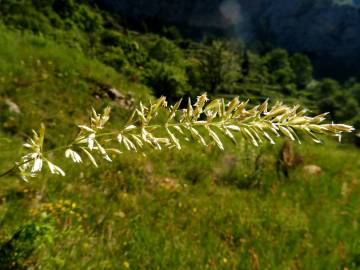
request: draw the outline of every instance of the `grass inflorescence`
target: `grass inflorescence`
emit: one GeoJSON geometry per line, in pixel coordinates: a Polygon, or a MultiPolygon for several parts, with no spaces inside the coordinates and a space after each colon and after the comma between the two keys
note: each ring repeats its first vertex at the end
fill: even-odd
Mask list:
{"type": "MultiPolygon", "coordinates": [[[[122,150],[119,144],[129,151],[136,151],[147,145],[160,151],[164,147],[181,149],[181,138],[188,140],[192,139],[206,147],[209,143],[217,145],[219,149],[224,150],[221,134],[237,143],[236,135],[239,134],[243,140],[257,147],[265,141],[275,144],[273,137],[283,136],[300,143],[300,134],[308,136],[316,143],[320,143],[319,135],[326,135],[335,136],[341,139],[342,133],[354,131],[353,127],[343,124],[323,124],[326,114],[318,115],[314,117],[306,116],[306,110],[302,110],[298,106],[290,107],[278,102],[269,109],[268,100],[259,105],[247,110],[247,102],[240,102],[238,96],[226,104],[224,99],[215,99],[207,104],[208,100],[207,94],[200,95],[193,105],[190,98],[185,109],[180,108],[181,100],[169,107],[164,96],[147,106],[141,104],[135,109],[125,125],[121,130],[107,130],[106,125],[110,118],[110,107],[105,108],[103,114],[98,114],[93,108],[89,125],[79,125],[80,130],[74,140],[67,145],[46,151],[44,149],[45,127],[42,123],[39,133],[33,130],[33,136],[23,146],[29,150],[14,167],[19,169],[21,177],[26,181],[30,177],[35,177],[42,169],[45,163],[51,173],[65,176],[65,172],[46,157],[47,153],[65,150],[65,157],[70,159],[75,163],[82,163],[83,158],[81,154],[86,156],[94,166],[98,167],[95,154],[102,156],[107,161],[112,162],[108,152],[121,154],[122,150]],[[154,123],[161,112],[162,108],[168,111],[165,123],[154,123]],[[164,134],[161,138],[159,130],[164,134]]],[[[14,170],[10,170],[2,174],[3,176],[14,170]]]]}

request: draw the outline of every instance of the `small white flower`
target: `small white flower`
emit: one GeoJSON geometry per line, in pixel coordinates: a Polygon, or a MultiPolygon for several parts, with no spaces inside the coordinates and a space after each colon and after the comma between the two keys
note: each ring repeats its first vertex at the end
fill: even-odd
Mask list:
{"type": "Polygon", "coordinates": [[[28,143],[24,143],[23,146],[26,148],[31,148],[34,146],[28,143]]]}
{"type": "Polygon", "coordinates": [[[340,132],[339,134],[335,135],[338,137],[338,141],[341,142],[342,138],[342,136],[340,132]]]}
{"type": "Polygon", "coordinates": [[[123,142],[127,150],[135,150],[135,151],[137,150],[135,145],[131,140],[124,136],[123,138],[123,142]]]}
{"type": "Polygon", "coordinates": [[[85,125],[78,125],[78,127],[87,131],[91,132],[95,132],[93,129],[85,125]]]}
{"type": "Polygon", "coordinates": [[[83,147],[81,147],[81,148],[88,157],[92,163],[95,167],[99,167],[98,166],[95,159],[94,158],[89,151],[88,151],[83,147]]]}
{"type": "Polygon", "coordinates": [[[111,158],[106,154],[107,155],[103,155],[104,159],[110,162],[112,162],[111,158]]]}
{"type": "Polygon", "coordinates": [[[229,129],[231,130],[238,131],[240,131],[241,130],[239,126],[233,125],[229,125],[225,127],[229,129]]]}
{"type": "Polygon", "coordinates": [[[211,119],[215,118],[217,113],[212,110],[206,110],[205,113],[206,116],[211,119]]]}
{"type": "Polygon", "coordinates": [[[212,138],[219,148],[219,149],[224,150],[223,144],[222,143],[220,139],[216,133],[212,130],[209,127],[208,132],[209,130],[209,134],[212,138]]]}
{"type": "Polygon", "coordinates": [[[16,162],[17,163],[15,164],[20,166],[18,168],[20,172],[20,176],[23,181],[28,182],[29,182],[29,177],[36,177],[36,174],[34,173],[28,172],[27,170],[29,167],[29,163],[26,163],[21,165],[20,164],[16,162]]]}
{"type": "Polygon", "coordinates": [[[118,142],[121,143],[123,138],[122,134],[119,133],[117,137],[118,142]]]}
{"type": "Polygon", "coordinates": [[[264,131],[263,133],[265,137],[269,140],[271,144],[275,144],[275,142],[274,141],[268,133],[264,131]]]}
{"type": "Polygon", "coordinates": [[[208,101],[210,100],[207,98],[207,94],[205,93],[202,95],[197,97],[196,103],[194,105],[195,107],[200,106],[202,106],[208,101]]]}
{"type": "Polygon", "coordinates": [[[135,125],[130,125],[128,126],[123,130],[125,131],[129,131],[137,128],[136,127],[135,125]]]}
{"type": "Polygon", "coordinates": [[[55,165],[52,163],[48,161],[47,162],[48,166],[52,174],[53,173],[54,175],[55,171],[55,165]]]}
{"type": "Polygon", "coordinates": [[[94,146],[95,134],[96,133],[93,133],[89,135],[87,139],[88,147],[91,151],[92,150],[94,146]]]}
{"type": "Polygon", "coordinates": [[[55,166],[56,170],[57,171],[59,175],[64,176],[65,176],[65,172],[60,168],[61,167],[55,166]]]}
{"type": "Polygon", "coordinates": [[[58,175],[65,176],[65,172],[59,167],[50,162],[51,161],[46,160],[49,168],[52,174],[56,174],[58,175]]]}
{"type": "Polygon", "coordinates": [[[68,158],[70,157],[73,161],[75,163],[81,163],[82,161],[82,159],[80,155],[76,152],[69,148],[65,152],[65,157],[68,158]]]}
{"type": "Polygon", "coordinates": [[[41,171],[43,163],[43,161],[41,157],[39,155],[35,160],[33,166],[31,170],[32,173],[35,173],[41,171]]]}
{"type": "Polygon", "coordinates": [[[111,158],[108,155],[105,149],[96,141],[95,141],[97,148],[100,152],[104,159],[110,162],[112,162],[111,158]]]}

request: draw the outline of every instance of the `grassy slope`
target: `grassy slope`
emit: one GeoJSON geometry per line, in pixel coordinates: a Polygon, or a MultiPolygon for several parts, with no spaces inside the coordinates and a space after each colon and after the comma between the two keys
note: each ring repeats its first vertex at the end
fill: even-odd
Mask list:
{"type": "MultiPolygon", "coordinates": [[[[112,164],[103,164],[100,170],[92,169],[89,164],[76,167],[64,161],[57,161],[68,173],[65,178],[46,175],[27,184],[13,177],[1,178],[0,202],[0,238],[3,243],[25,224],[47,225],[46,237],[35,240],[36,252],[29,258],[24,260],[24,266],[45,269],[173,269],[340,269],[360,267],[360,243],[359,178],[360,174],[359,151],[350,146],[338,145],[330,142],[325,145],[304,144],[296,150],[304,156],[306,164],[317,164],[324,169],[323,175],[307,177],[300,166],[292,170],[290,179],[279,180],[274,170],[279,146],[267,146],[261,150],[241,145],[234,149],[229,143],[224,154],[213,148],[205,149],[189,144],[182,152],[171,151],[157,152],[150,151],[147,155],[125,153],[112,164]],[[254,168],[258,156],[258,169],[254,168]]],[[[21,138],[43,120],[49,129],[48,142],[51,146],[61,144],[74,132],[76,123],[85,121],[90,107],[100,108],[109,103],[114,107],[113,126],[129,112],[107,99],[96,99],[90,94],[97,83],[106,83],[125,91],[131,90],[137,98],[145,98],[148,92],[145,87],[130,83],[113,70],[84,56],[78,50],[67,48],[40,37],[11,32],[1,27],[0,36],[0,90],[2,103],[6,96],[19,105],[22,112],[19,116],[6,115],[2,117],[1,168],[6,168],[20,153],[21,138]]]]}

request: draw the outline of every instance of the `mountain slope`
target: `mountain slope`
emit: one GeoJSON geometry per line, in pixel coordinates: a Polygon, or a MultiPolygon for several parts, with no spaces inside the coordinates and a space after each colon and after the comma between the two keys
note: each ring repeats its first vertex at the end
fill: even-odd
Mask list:
{"type": "Polygon", "coordinates": [[[345,79],[351,76],[360,76],[359,56],[358,51],[360,47],[360,13],[357,5],[341,4],[335,4],[330,1],[296,0],[277,0],[273,1],[263,0],[248,1],[242,0],[232,0],[182,1],[178,2],[161,0],[151,1],[139,1],[133,2],[121,0],[99,0],[99,5],[113,11],[117,10],[123,16],[129,18],[148,20],[149,24],[156,22],[162,22],[176,25],[186,33],[197,36],[210,35],[216,35],[235,36],[247,41],[250,46],[267,45],[283,47],[292,52],[304,52],[311,56],[315,63],[319,76],[330,76],[345,79]]]}

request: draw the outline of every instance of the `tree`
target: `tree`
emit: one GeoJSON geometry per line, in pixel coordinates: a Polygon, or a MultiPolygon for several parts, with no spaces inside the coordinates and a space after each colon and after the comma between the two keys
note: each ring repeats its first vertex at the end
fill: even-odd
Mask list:
{"type": "Polygon", "coordinates": [[[241,64],[241,72],[243,77],[247,77],[249,75],[250,69],[250,63],[249,54],[247,50],[244,50],[243,54],[243,58],[241,64]]]}
{"type": "Polygon", "coordinates": [[[267,67],[268,71],[268,73],[272,75],[271,79],[274,84],[279,84],[283,86],[284,86],[292,82],[294,76],[293,71],[290,64],[288,52],[286,50],[278,48],[273,50],[266,54],[264,58],[266,67],[267,67]]]}
{"type": "Polygon", "coordinates": [[[93,32],[97,31],[101,29],[103,25],[103,21],[102,16],[98,14],[99,13],[93,11],[88,7],[84,5],[80,5],[79,9],[78,10],[74,15],[74,19],[78,24],[81,29],[87,32],[93,32]]]}
{"type": "Polygon", "coordinates": [[[313,77],[313,68],[312,64],[310,60],[306,55],[298,53],[295,53],[290,59],[291,69],[293,70],[294,76],[294,82],[297,86],[299,88],[304,88],[312,81],[313,77]]]}
{"type": "Polygon", "coordinates": [[[181,41],[182,40],[182,36],[180,32],[175,26],[173,26],[165,27],[167,26],[163,27],[162,32],[164,36],[171,40],[177,41],[181,41]]]}
{"type": "Polygon", "coordinates": [[[151,60],[147,65],[144,77],[145,83],[147,85],[153,89],[155,96],[167,95],[170,101],[176,99],[184,94],[187,88],[187,81],[186,76],[184,70],[178,67],[159,62],[155,60],[151,60]]]}
{"type": "Polygon", "coordinates": [[[355,83],[355,84],[351,86],[350,91],[352,96],[356,99],[360,106],[360,83],[355,83]]]}
{"type": "Polygon", "coordinates": [[[160,62],[171,64],[180,64],[183,60],[183,55],[181,50],[175,44],[175,43],[165,38],[159,38],[155,43],[150,49],[149,52],[149,56],[154,59],[160,62]]]}
{"type": "Polygon", "coordinates": [[[57,13],[62,17],[64,18],[68,18],[73,16],[77,10],[79,6],[78,5],[74,0],[54,0],[53,5],[53,10],[57,13]]]}
{"type": "Polygon", "coordinates": [[[200,63],[203,83],[206,91],[216,94],[221,91],[226,92],[231,92],[234,84],[235,84],[240,74],[240,68],[237,59],[238,56],[233,53],[227,49],[226,44],[220,41],[213,41],[210,46],[210,47],[202,51],[200,58],[200,63]]]}
{"type": "Polygon", "coordinates": [[[317,94],[319,98],[322,98],[332,96],[336,94],[340,89],[341,87],[339,83],[332,79],[326,78],[320,82],[317,87],[317,94]]]}
{"type": "Polygon", "coordinates": [[[316,96],[319,100],[318,106],[320,111],[329,112],[333,120],[338,120],[342,121],[349,120],[357,115],[359,110],[358,104],[356,100],[348,89],[344,89],[338,82],[331,79],[325,79],[320,82],[316,88],[316,96]]]}
{"type": "Polygon", "coordinates": [[[269,72],[272,73],[280,69],[291,69],[290,65],[288,52],[284,49],[277,48],[269,52],[265,55],[265,63],[267,67],[269,72]]]}

